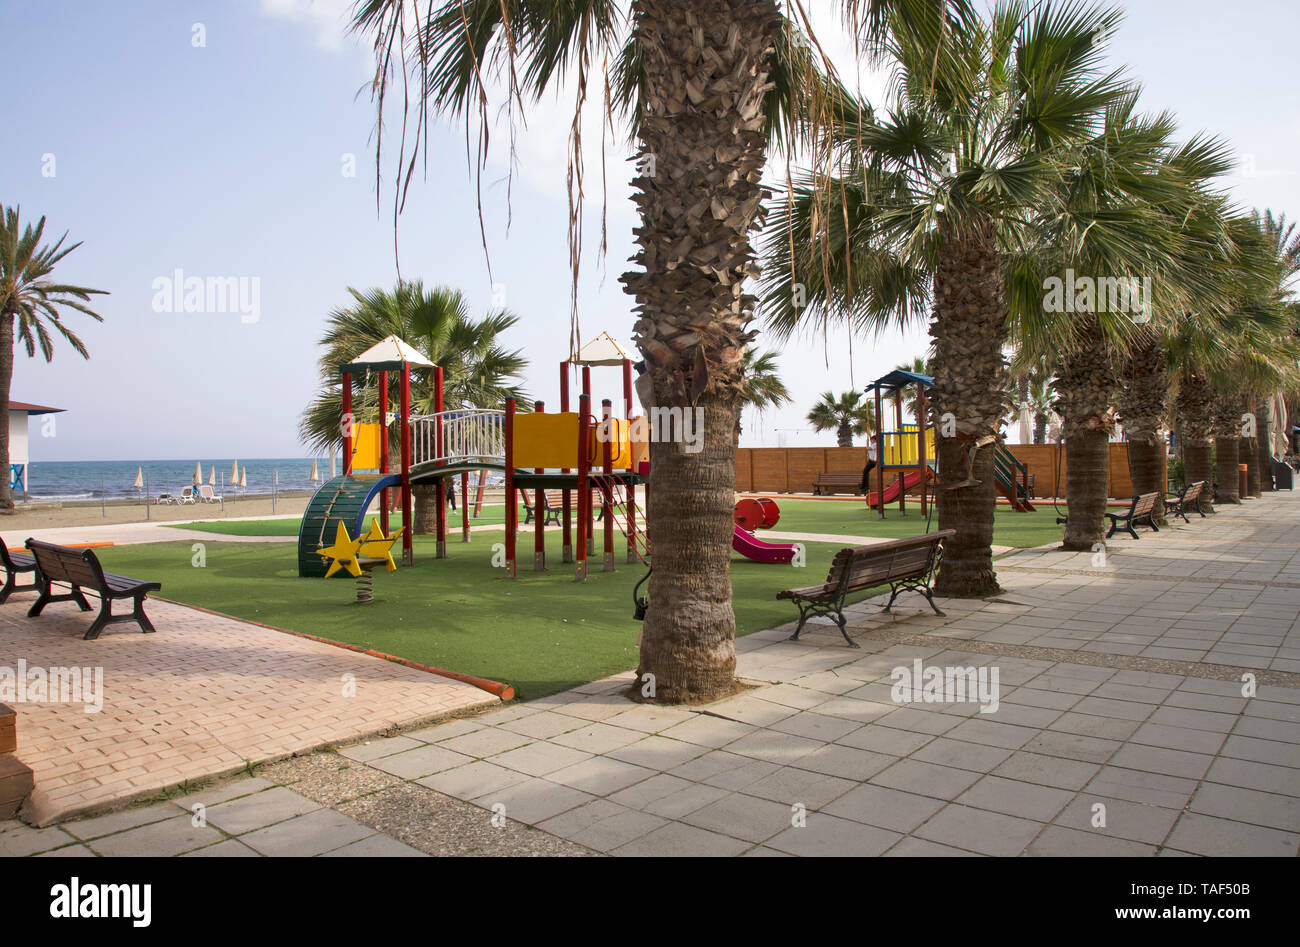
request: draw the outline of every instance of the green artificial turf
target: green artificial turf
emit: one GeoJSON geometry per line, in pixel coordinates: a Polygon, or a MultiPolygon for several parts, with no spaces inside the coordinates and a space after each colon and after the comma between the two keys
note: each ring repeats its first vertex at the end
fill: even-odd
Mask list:
{"type": "MultiPolygon", "coordinates": [[[[638,622],[632,620],[632,590],[645,568],[619,561],[615,573],[601,573],[598,554],[585,584],[574,583],[571,566],[559,564],[561,535],[547,533],[551,569],[543,574],[532,571],[532,541],[521,536],[518,579],[509,580],[492,564],[493,544],[501,534],[478,534],[468,546],[453,536],[448,543],[449,558],[436,561],[431,539],[416,538],[416,567],[375,574],[375,603],[357,606],[351,578],[311,579],[296,576],[296,543],[204,543],[205,566],[194,567],[191,541],[110,547],[99,551],[107,570],[163,583],[162,596],[235,616],[371,648],[422,663],[514,684],[523,699],[537,698],[636,666],[638,622]]],[[[791,621],[798,613],[791,603],[774,599],[778,590],[821,582],[837,545],[808,544],[805,567],[756,563],[733,554],[731,576],[739,635],[791,621]]],[[[903,603],[925,608],[923,598],[903,603]]]]}
{"type": "MultiPolygon", "coordinates": [[[[868,511],[861,500],[790,500],[777,497],[782,516],[774,529],[778,531],[889,538],[901,538],[926,532],[926,518],[921,515],[919,503],[909,502],[907,515],[900,515],[896,505],[888,507],[883,521],[875,511],[868,511]]],[[[1032,513],[1018,513],[1000,506],[995,513],[993,544],[1017,548],[1031,547],[1061,541],[1061,527],[1055,524],[1056,513],[1049,501],[1032,513]]],[[[299,520],[213,521],[166,525],[221,534],[244,536],[297,536],[299,520]]],[[[471,519],[471,525],[500,525],[504,523],[504,506],[485,506],[481,517],[471,519]]],[[[454,513],[448,525],[448,539],[455,540],[459,533],[461,519],[454,513]]],[[[393,515],[390,525],[394,529],[401,525],[401,515],[393,515]]],[[[521,532],[525,513],[520,506],[519,517],[521,532]]],[[[931,517],[930,527],[937,530],[937,518],[931,517]]]]}

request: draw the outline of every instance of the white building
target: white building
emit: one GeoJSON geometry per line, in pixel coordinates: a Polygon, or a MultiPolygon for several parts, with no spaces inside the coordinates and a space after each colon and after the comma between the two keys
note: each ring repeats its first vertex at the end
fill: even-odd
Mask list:
{"type": "Polygon", "coordinates": [[[62,412],[62,409],[9,400],[9,431],[10,487],[12,496],[20,493],[25,496],[30,488],[28,475],[29,455],[29,418],[34,415],[44,415],[62,412]]]}

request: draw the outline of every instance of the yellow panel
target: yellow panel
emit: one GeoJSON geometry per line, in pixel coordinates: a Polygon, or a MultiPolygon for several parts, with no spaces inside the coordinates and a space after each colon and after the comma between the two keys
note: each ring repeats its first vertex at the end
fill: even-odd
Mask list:
{"type": "MultiPolygon", "coordinates": [[[[613,427],[611,438],[611,459],[613,468],[620,470],[632,470],[634,455],[630,438],[630,421],[616,418],[612,419],[613,427]]],[[[597,437],[597,428],[593,427],[591,434],[591,464],[593,469],[604,468],[604,442],[597,437]]],[[[642,459],[648,459],[648,445],[646,445],[646,456],[642,459]]]]}
{"type": "Polygon", "coordinates": [[[359,423],[353,426],[353,446],[352,469],[357,470],[378,470],[380,465],[380,453],[381,425],[369,423],[359,423]]]}
{"type": "Polygon", "coordinates": [[[513,424],[513,462],[516,468],[578,468],[578,436],[579,416],[575,412],[562,413],[529,413],[516,415],[513,424]]]}
{"type": "MultiPolygon", "coordinates": [[[[918,462],[918,440],[916,424],[905,424],[902,433],[886,433],[883,438],[884,442],[884,465],[889,466],[915,466],[918,462]]],[[[925,433],[927,450],[927,460],[934,460],[934,428],[927,428],[925,433]]]]}

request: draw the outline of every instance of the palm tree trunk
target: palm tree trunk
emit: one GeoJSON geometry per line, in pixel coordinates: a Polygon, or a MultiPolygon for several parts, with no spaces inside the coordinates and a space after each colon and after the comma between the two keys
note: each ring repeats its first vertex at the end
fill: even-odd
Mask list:
{"type": "MultiPolygon", "coordinates": [[[[1130,471],[1134,495],[1156,492],[1163,498],[1167,485],[1164,461],[1165,457],[1164,442],[1160,438],[1153,441],[1145,440],[1130,440],[1127,445],[1129,453],[1130,471]]],[[[1157,525],[1165,525],[1163,500],[1157,503],[1157,525]]]]}
{"type": "Polygon", "coordinates": [[[1259,474],[1260,496],[1264,492],[1274,492],[1275,488],[1272,476],[1272,454],[1271,450],[1272,436],[1270,417],[1271,406],[1269,400],[1260,400],[1256,406],[1256,413],[1258,429],[1258,436],[1256,440],[1256,463],[1259,474]]]}
{"type": "Polygon", "coordinates": [[[0,513],[13,513],[15,509],[10,487],[9,407],[13,368],[15,313],[11,311],[0,312],[0,513]]]}
{"type": "Polygon", "coordinates": [[[1114,356],[1097,319],[1093,317],[1082,321],[1078,338],[1062,356],[1056,372],[1055,390],[1058,396],[1058,410],[1062,415],[1067,467],[1066,490],[1068,513],[1062,548],[1072,550],[1092,550],[1096,544],[1103,543],[1106,530],[1105,511],[1109,488],[1109,438],[1114,429],[1113,407],[1119,388],[1114,356]]]}
{"type": "Polygon", "coordinates": [[[1247,465],[1247,497],[1256,498],[1261,496],[1261,476],[1259,464],[1259,437],[1241,438],[1239,462],[1247,465]]]}
{"type": "Polygon", "coordinates": [[[1164,467],[1165,451],[1164,432],[1168,417],[1169,374],[1167,346],[1161,336],[1147,326],[1130,345],[1123,370],[1120,374],[1117,406],[1128,447],[1129,465],[1135,494],[1157,492],[1161,498],[1157,503],[1155,518],[1156,525],[1165,525],[1163,498],[1167,485],[1164,467]]]}
{"type": "Polygon", "coordinates": [[[837,441],[839,448],[852,447],[852,423],[850,419],[845,419],[838,424],[837,435],[837,441]]]}
{"type": "MultiPolygon", "coordinates": [[[[1188,484],[1203,481],[1210,485],[1214,483],[1214,442],[1210,440],[1185,440],[1184,445],[1184,463],[1185,479],[1188,484]]],[[[1199,502],[1200,512],[1207,514],[1214,513],[1211,490],[1208,486],[1203,491],[1199,502]]]]}
{"type": "Polygon", "coordinates": [[[432,535],[436,533],[437,521],[437,513],[436,484],[428,483],[412,484],[413,505],[412,522],[411,535],[432,535]]]}
{"type": "Polygon", "coordinates": [[[1007,332],[1001,264],[994,225],[989,219],[978,220],[961,232],[946,227],[934,279],[934,312],[929,331],[934,344],[932,404],[938,430],[939,487],[936,493],[939,529],[954,529],[958,534],[946,543],[934,591],[949,597],[984,597],[1000,591],[992,563],[992,537],[996,504],[993,443],[976,448],[979,439],[997,435],[1008,406],[1007,370],[1003,352],[1007,332]],[[956,487],[966,479],[972,479],[978,484],[956,487]],[[948,427],[956,436],[944,436],[948,427]]]}
{"type": "Polygon", "coordinates": [[[700,702],[720,698],[734,689],[734,619],[729,578],[734,493],[734,433],[743,390],[743,359],[755,298],[743,291],[744,280],[756,274],[750,234],[763,223],[762,175],[767,153],[764,107],[770,59],[782,23],[776,0],[634,0],[634,33],[642,51],[644,119],[638,132],[645,161],[633,184],[638,211],[636,270],[621,277],[639,312],[635,334],[648,366],[656,405],[702,410],[703,438],[699,446],[667,441],[653,445],[646,522],[654,552],[646,620],[641,633],[638,691],[659,702],[700,702]]]}
{"type": "Polygon", "coordinates": [[[1218,503],[1241,504],[1238,467],[1241,455],[1241,421],[1237,397],[1221,397],[1215,402],[1215,469],[1216,477],[1215,498],[1218,503]]]}
{"type": "Polygon", "coordinates": [[[1193,369],[1184,372],[1180,380],[1177,401],[1180,440],[1184,462],[1184,480],[1188,484],[1203,480],[1207,485],[1199,501],[1200,511],[1208,515],[1214,512],[1212,490],[1214,479],[1213,445],[1213,414],[1212,391],[1204,375],[1193,369]]]}

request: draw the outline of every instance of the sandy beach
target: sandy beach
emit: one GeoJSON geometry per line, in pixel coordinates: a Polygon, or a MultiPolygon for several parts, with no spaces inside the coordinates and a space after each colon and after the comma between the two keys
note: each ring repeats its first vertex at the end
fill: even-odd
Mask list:
{"type": "Polygon", "coordinates": [[[100,504],[30,504],[17,503],[17,512],[10,516],[0,516],[0,534],[27,534],[32,531],[64,527],[112,525],[130,523],[178,523],[206,520],[262,518],[286,515],[300,516],[306,507],[310,495],[303,493],[278,496],[273,504],[271,496],[260,496],[228,499],[222,504],[152,505],[148,507],[142,502],[110,502],[101,510],[100,504]]]}

